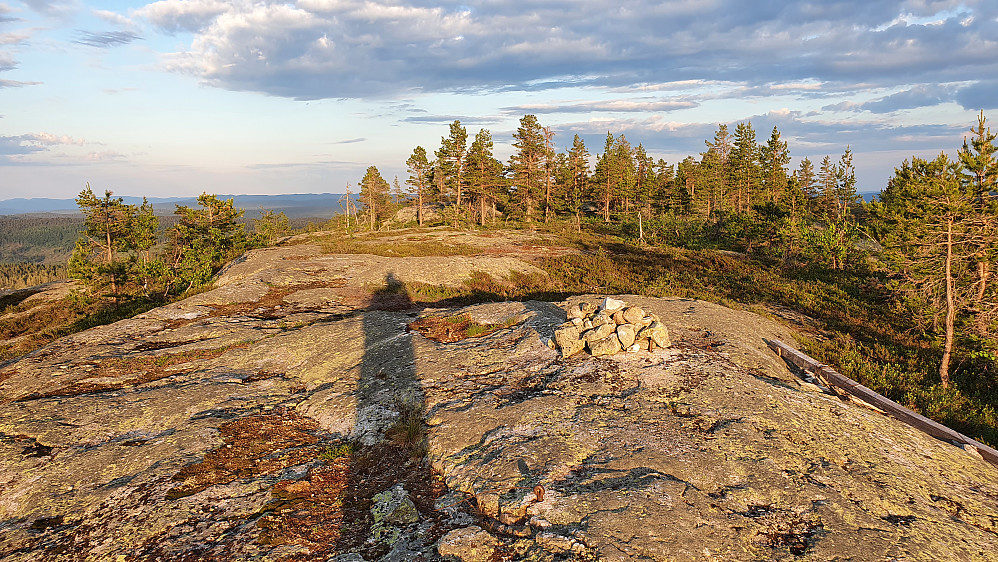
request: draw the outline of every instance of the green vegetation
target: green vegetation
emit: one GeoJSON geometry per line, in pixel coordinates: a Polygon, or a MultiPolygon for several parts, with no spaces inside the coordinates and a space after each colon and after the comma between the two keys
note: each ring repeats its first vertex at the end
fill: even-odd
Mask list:
{"type": "MultiPolygon", "coordinates": [[[[998,444],[998,387],[992,384],[998,369],[998,285],[993,280],[998,250],[998,152],[983,114],[956,155],[902,162],[876,202],[865,203],[858,197],[851,149],[813,162],[806,157],[791,171],[790,147],[776,128],[760,143],[751,123],[720,125],[701,153],[672,164],[650,158],[642,145],[608,133],[602,151],[593,157],[578,135],[564,152],[555,151],[555,133],[531,115],[524,116],[514,136],[514,153],[506,164],[494,159],[491,133],[483,128],[472,138],[458,120],[451,124],[437,151],[416,147],[407,161],[409,199],[396,177],[394,192],[374,165],[359,182],[363,206],[359,212],[345,199],[343,215],[323,226],[329,231],[312,238],[329,253],[368,253],[391,257],[476,254],[481,248],[444,241],[423,228],[385,233],[396,226],[445,225],[468,229],[523,228],[550,233],[554,244],[574,246],[580,252],[539,260],[547,275],[516,274],[501,280],[478,274],[460,290],[413,283],[397,290],[414,303],[462,304],[505,299],[561,299],[577,293],[629,293],[700,298],[775,316],[801,314],[815,321],[804,328],[806,353],[897,401],[984,442],[998,444]],[[395,211],[405,205],[417,207],[409,219],[396,219],[395,211]]],[[[293,227],[283,214],[263,213],[248,236],[232,203],[202,194],[199,210],[179,207],[165,242],[149,239],[156,228],[141,207],[133,208],[83,193],[80,204],[88,220],[70,271],[87,283],[88,295],[76,295],[77,307],[96,323],[203,287],[222,264],[250,246],[274,243],[293,227]]],[[[44,335],[41,316],[21,315],[18,326],[0,326],[10,335],[34,323],[44,335]]],[[[456,324],[445,321],[435,328],[453,333],[456,324]]]]}
{"type": "Polygon", "coordinates": [[[70,254],[83,226],[82,219],[78,216],[54,217],[16,216],[0,216],[0,263],[25,263],[55,265],[64,265],[70,254]]]}
{"type": "Polygon", "coordinates": [[[0,290],[9,290],[35,286],[52,281],[67,279],[67,270],[64,264],[47,265],[34,263],[25,263],[0,263],[0,290]]]}

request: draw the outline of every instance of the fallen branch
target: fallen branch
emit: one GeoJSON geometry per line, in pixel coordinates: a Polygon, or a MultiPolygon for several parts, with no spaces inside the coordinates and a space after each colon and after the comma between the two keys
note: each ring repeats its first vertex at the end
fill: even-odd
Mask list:
{"type": "Polygon", "coordinates": [[[992,448],[910,410],[837,372],[833,369],[794,349],[779,341],[773,340],[764,340],[781,358],[824,381],[830,386],[834,386],[899,420],[935,438],[967,447],[973,447],[981,457],[998,467],[998,451],[992,448]]]}

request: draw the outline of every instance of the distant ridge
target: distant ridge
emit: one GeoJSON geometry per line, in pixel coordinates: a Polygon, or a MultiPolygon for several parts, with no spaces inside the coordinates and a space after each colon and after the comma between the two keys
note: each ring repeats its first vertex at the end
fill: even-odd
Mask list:
{"type": "MultiPolygon", "coordinates": [[[[334,193],[314,194],[254,195],[217,195],[223,199],[234,198],[236,207],[246,210],[246,218],[254,218],[260,209],[283,212],[290,217],[317,217],[334,215],[341,212],[339,201],[343,194],[334,193]]],[[[69,214],[77,213],[78,209],[74,199],[32,198],[15,198],[0,201],[0,215],[8,215],[34,213],[46,213],[69,214]]],[[[197,206],[196,197],[151,197],[147,199],[153,206],[157,215],[168,215],[173,213],[176,205],[197,206]]],[[[142,204],[142,197],[128,196],[120,196],[126,204],[142,204]]],[[[357,195],[353,193],[352,197],[356,200],[357,195]]]]}

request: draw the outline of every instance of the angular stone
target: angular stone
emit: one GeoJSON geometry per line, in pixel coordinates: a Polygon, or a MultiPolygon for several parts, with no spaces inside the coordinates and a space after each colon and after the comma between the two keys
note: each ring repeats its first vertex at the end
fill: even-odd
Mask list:
{"type": "Polygon", "coordinates": [[[576,326],[579,327],[583,326],[584,322],[582,318],[571,318],[571,323],[576,326]]]}
{"type": "Polygon", "coordinates": [[[606,297],[603,301],[600,306],[600,310],[605,311],[611,313],[621,309],[625,306],[624,301],[612,298],[613,297],[606,297]]]}
{"type": "Polygon", "coordinates": [[[638,324],[642,327],[646,327],[650,325],[650,324],[656,320],[650,316],[646,316],[642,318],[638,324]]]}
{"type": "Polygon", "coordinates": [[[593,328],[594,326],[593,322],[589,319],[585,319],[583,322],[582,326],[583,330],[588,330],[593,328]]]}
{"type": "Polygon", "coordinates": [[[626,349],[633,345],[635,341],[635,327],[629,324],[617,325],[616,334],[621,344],[622,348],[626,349]]]}
{"type": "Polygon", "coordinates": [[[622,315],[626,322],[626,323],[638,325],[644,317],[644,311],[639,307],[632,306],[624,309],[623,308],[622,315]]]}
{"type": "Polygon", "coordinates": [[[615,324],[609,314],[603,313],[605,312],[601,312],[592,317],[592,323],[594,327],[607,324],[615,324]]]}
{"type": "Polygon", "coordinates": [[[589,351],[594,356],[611,355],[621,351],[620,341],[614,333],[609,336],[599,340],[591,341],[588,344],[589,351]]]}
{"type": "Polygon", "coordinates": [[[592,329],[584,333],[582,337],[585,341],[590,342],[606,338],[615,333],[616,325],[614,324],[603,324],[592,329]]]}
{"type": "Polygon", "coordinates": [[[626,349],[627,352],[638,352],[643,350],[646,349],[646,346],[643,346],[642,343],[635,343],[626,349]]]}
{"type": "Polygon", "coordinates": [[[627,322],[624,317],[622,310],[618,310],[612,314],[611,318],[615,324],[619,325],[626,324],[627,322]]]}
{"type": "Polygon", "coordinates": [[[581,302],[578,306],[583,315],[584,316],[588,316],[597,311],[597,307],[595,304],[588,302],[581,302]]]}
{"type": "Polygon", "coordinates": [[[580,319],[585,317],[585,315],[579,306],[570,306],[567,312],[567,317],[569,320],[574,319],[580,319]]]}
{"type": "Polygon", "coordinates": [[[391,488],[373,496],[372,500],[374,504],[371,509],[375,524],[382,523],[390,525],[405,525],[419,521],[418,512],[408,493],[400,483],[391,488]]]}
{"type": "Polygon", "coordinates": [[[479,527],[475,526],[470,526],[450,531],[437,542],[437,552],[442,556],[449,556],[454,557],[463,562],[487,562],[493,558],[499,545],[499,540],[479,527]]]}
{"type": "Polygon", "coordinates": [[[556,329],[554,335],[554,339],[557,346],[561,351],[563,357],[568,357],[584,349],[585,345],[585,341],[581,339],[579,328],[570,324],[556,329]]]}
{"type": "Polygon", "coordinates": [[[648,337],[657,347],[670,347],[671,343],[667,329],[662,323],[655,321],[647,327],[642,329],[639,333],[639,337],[648,337]]]}

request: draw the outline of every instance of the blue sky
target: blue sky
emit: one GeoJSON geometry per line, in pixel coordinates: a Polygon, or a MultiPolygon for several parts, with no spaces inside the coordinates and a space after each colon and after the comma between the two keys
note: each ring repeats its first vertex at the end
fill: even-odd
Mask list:
{"type": "Polygon", "coordinates": [[[155,2],[56,0],[0,0],[0,197],[74,197],[88,181],[98,191],[154,196],[236,193],[342,192],[348,182],[356,185],[368,165],[377,165],[387,179],[405,179],[404,162],[417,144],[435,151],[450,122],[459,118],[472,135],[481,127],[492,131],[498,157],[506,159],[519,118],[529,112],[556,132],[555,142],[563,148],[579,133],[595,155],[609,130],[671,163],[700,152],[719,124],[751,121],[762,143],[776,125],[789,142],[794,160],[840,155],[847,144],[854,150],[860,190],[879,191],[902,159],[956,151],[980,110],[998,116],[998,1],[991,0],[823,1],[747,2],[743,0],[559,1],[256,0],[162,0],[155,2]]]}

